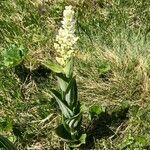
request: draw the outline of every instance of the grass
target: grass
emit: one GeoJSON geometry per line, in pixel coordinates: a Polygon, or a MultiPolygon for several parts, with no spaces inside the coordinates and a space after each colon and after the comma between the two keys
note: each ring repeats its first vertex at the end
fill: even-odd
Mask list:
{"type": "MultiPolygon", "coordinates": [[[[0,133],[7,136],[20,150],[25,149],[34,149],[38,150],[51,149],[67,149],[67,145],[60,140],[54,133],[54,129],[60,121],[60,111],[51,96],[49,91],[55,84],[55,79],[53,74],[41,66],[41,60],[54,59],[55,53],[53,46],[54,39],[60,24],[62,17],[62,12],[65,5],[73,5],[77,13],[77,34],[80,38],[78,44],[78,46],[81,52],[76,59],[76,71],[79,90],[79,97],[88,110],[94,103],[105,108],[106,112],[99,117],[87,130],[88,134],[87,144],[80,149],[113,150],[145,150],[150,148],[150,106],[149,102],[150,96],[150,54],[149,50],[150,46],[149,22],[150,18],[149,13],[149,0],[122,0],[110,1],[106,0],[84,1],[86,0],[75,2],[70,0],[62,1],[58,0],[41,2],[28,0],[7,1],[3,0],[0,5],[1,10],[0,21],[0,53],[14,44],[28,48],[28,53],[23,65],[17,67],[17,68],[1,70],[0,75],[0,133]]],[[[86,110],[83,125],[86,128],[89,121],[87,115],[86,110]]]]}

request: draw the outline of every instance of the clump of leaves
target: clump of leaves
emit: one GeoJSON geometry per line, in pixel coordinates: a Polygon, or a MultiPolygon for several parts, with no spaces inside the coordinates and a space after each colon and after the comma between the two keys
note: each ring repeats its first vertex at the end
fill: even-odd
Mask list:
{"type": "Polygon", "coordinates": [[[144,137],[143,136],[133,137],[131,133],[129,133],[122,142],[119,146],[118,148],[121,149],[125,150],[126,149],[145,149],[145,150],[149,147],[149,143],[147,139],[144,137]]]}
{"type": "Polygon", "coordinates": [[[102,63],[100,64],[99,64],[97,68],[98,68],[99,75],[101,78],[105,78],[107,75],[107,74],[111,72],[111,68],[110,64],[106,63],[102,63]]]}
{"type": "Polygon", "coordinates": [[[96,105],[91,106],[89,110],[89,117],[90,121],[91,121],[98,118],[99,117],[101,113],[105,112],[105,109],[104,108],[100,106],[95,104],[96,105]]]}
{"type": "Polygon", "coordinates": [[[24,59],[27,54],[28,50],[22,46],[19,47],[15,45],[11,45],[11,46],[3,51],[2,56],[3,57],[2,60],[3,58],[2,65],[4,67],[0,67],[2,68],[6,67],[7,68],[11,68],[16,66],[20,64],[24,59]]]}

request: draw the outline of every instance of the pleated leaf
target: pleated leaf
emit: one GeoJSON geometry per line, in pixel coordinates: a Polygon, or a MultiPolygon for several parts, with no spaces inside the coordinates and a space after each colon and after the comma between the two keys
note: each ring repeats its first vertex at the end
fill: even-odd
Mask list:
{"type": "Polygon", "coordinates": [[[62,123],[61,125],[60,125],[55,129],[55,133],[60,137],[65,140],[68,141],[72,140],[71,135],[65,128],[62,123]]]}
{"type": "Polygon", "coordinates": [[[69,118],[73,116],[73,113],[67,105],[68,104],[64,104],[66,103],[61,99],[61,94],[55,90],[51,90],[52,95],[56,100],[61,110],[63,115],[67,118],[69,118]]]}
{"type": "Polygon", "coordinates": [[[77,87],[75,77],[74,78],[73,77],[67,87],[65,94],[65,98],[67,102],[69,105],[69,106],[74,107],[76,107],[77,103],[77,97],[78,99],[77,91],[77,87]]]}
{"type": "Polygon", "coordinates": [[[55,64],[51,62],[46,62],[42,63],[45,67],[51,70],[56,73],[63,73],[63,69],[62,66],[61,66],[57,64],[55,64]]]}
{"type": "Polygon", "coordinates": [[[64,76],[63,74],[57,74],[58,83],[62,91],[65,92],[67,88],[68,85],[67,80],[64,76]]]}
{"type": "Polygon", "coordinates": [[[68,78],[72,77],[73,73],[73,68],[74,66],[73,61],[73,57],[72,60],[71,58],[69,62],[68,60],[68,64],[67,62],[65,69],[64,67],[64,71],[66,75],[68,78]]]}

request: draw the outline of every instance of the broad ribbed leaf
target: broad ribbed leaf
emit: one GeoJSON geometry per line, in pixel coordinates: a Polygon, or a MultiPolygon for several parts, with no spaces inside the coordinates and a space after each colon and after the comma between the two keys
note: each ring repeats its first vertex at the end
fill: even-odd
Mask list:
{"type": "Polygon", "coordinates": [[[69,62],[68,60],[68,64],[67,62],[65,69],[64,67],[64,71],[66,75],[68,78],[72,77],[73,73],[73,69],[74,65],[73,62],[73,58],[71,58],[69,62]]]}
{"type": "Polygon", "coordinates": [[[74,116],[70,119],[67,121],[68,125],[70,128],[74,128],[74,129],[80,126],[82,117],[81,113],[78,114],[74,116]]]}
{"type": "Polygon", "coordinates": [[[61,94],[55,90],[51,90],[52,95],[54,96],[61,110],[63,115],[67,118],[69,118],[73,116],[73,112],[69,109],[71,108],[68,108],[68,107],[63,101],[61,98],[61,94]]]}
{"type": "Polygon", "coordinates": [[[57,74],[58,83],[62,91],[65,92],[67,88],[68,83],[67,82],[67,78],[63,76],[65,75],[62,74],[57,74]]]}
{"type": "Polygon", "coordinates": [[[59,125],[55,130],[56,134],[63,139],[68,141],[72,140],[71,135],[64,127],[63,124],[59,125]]]}
{"type": "Polygon", "coordinates": [[[79,101],[77,101],[73,108],[74,115],[75,114],[81,113],[80,112],[81,108],[81,105],[79,101]]]}
{"type": "Polygon", "coordinates": [[[45,65],[44,66],[56,73],[63,73],[63,69],[62,66],[58,65],[59,64],[55,64],[51,62],[45,62],[41,64],[45,65]]]}
{"type": "Polygon", "coordinates": [[[11,142],[6,138],[1,135],[0,136],[0,148],[3,148],[7,150],[17,150],[17,148],[15,148],[15,147],[12,142],[11,142]]]}
{"type": "Polygon", "coordinates": [[[70,107],[72,103],[74,100],[72,96],[71,98],[71,91],[73,90],[71,90],[66,94],[65,95],[65,100],[70,107]]]}
{"type": "Polygon", "coordinates": [[[75,75],[72,79],[71,77],[71,80],[70,80],[68,85],[67,86],[65,93],[67,93],[71,90],[74,85],[75,81],[75,75]]]}
{"type": "Polygon", "coordinates": [[[73,78],[72,79],[68,85],[68,86],[65,93],[66,96],[65,97],[66,100],[69,105],[69,106],[76,107],[77,103],[77,97],[78,99],[77,91],[77,87],[75,77],[73,78]]]}

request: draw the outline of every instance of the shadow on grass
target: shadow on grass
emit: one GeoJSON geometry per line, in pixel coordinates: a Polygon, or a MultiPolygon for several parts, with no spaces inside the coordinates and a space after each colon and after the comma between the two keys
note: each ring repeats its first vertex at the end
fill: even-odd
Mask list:
{"type": "Polygon", "coordinates": [[[27,69],[23,63],[15,67],[15,72],[18,77],[20,80],[20,81],[24,83],[26,80],[26,82],[31,80],[30,79],[30,78],[36,82],[36,83],[40,83],[42,79],[42,83],[43,82],[48,78],[51,73],[51,70],[48,69],[41,65],[39,66],[35,69],[34,70],[30,70],[28,67],[27,69]]]}
{"type": "Polygon", "coordinates": [[[116,137],[119,133],[117,134],[115,133],[118,127],[126,121],[128,120],[128,112],[129,108],[125,108],[123,109],[122,109],[115,111],[110,114],[106,112],[102,113],[98,119],[94,120],[88,128],[87,131],[87,140],[86,144],[81,146],[80,150],[94,149],[94,142],[103,138],[107,138],[111,137],[116,138],[116,137]]]}

